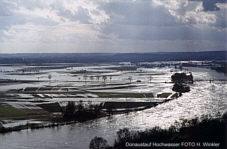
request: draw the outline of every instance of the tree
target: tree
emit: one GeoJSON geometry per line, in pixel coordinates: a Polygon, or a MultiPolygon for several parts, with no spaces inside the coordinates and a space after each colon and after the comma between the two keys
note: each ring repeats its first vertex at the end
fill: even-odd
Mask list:
{"type": "Polygon", "coordinates": [[[177,83],[193,83],[193,77],[192,73],[187,74],[185,73],[176,73],[172,75],[171,78],[172,82],[177,83]]]}
{"type": "Polygon", "coordinates": [[[101,76],[96,76],[96,78],[99,82],[100,77],[101,76]]]}
{"type": "Polygon", "coordinates": [[[112,77],[111,75],[109,78],[111,83],[112,77]]]}
{"type": "Polygon", "coordinates": [[[93,79],[93,76],[90,76],[90,80],[93,81],[94,77],[93,79]]]}
{"type": "Polygon", "coordinates": [[[69,118],[67,119],[73,118],[76,108],[75,104],[73,103],[75,102],[69,101],[66,106],[65,111],[63,117],[65,118],[69,118]]]}
{"type": "Polygon", "coordinates": [[[188,85],[179,83],[175,83],[172,89],[173,91],[178,92],[181,94],[187,92],[191,91],[190,90],[190,87],[188,85]]]}
{"type": "Polygon", "coordinates": [[[130,82],[130,84],[132,80],[132,76],[131,75],[128,79],[130,82]]]}
{"type": "Polygon", "coordinates": [[[87,76],[83,76],[84,81],[86,82],[87,78],[87,76]]]}
{"type": "Polygon", "coordinates": [[[49,83],[52,77],[50,73],[48,76],[49,81],[49,83]]]}
{"type": "Polygon", "coordinates": [[[130,139],[131,134],[128,128],[122,128],[124,129],[120,129],[117,133],[117,141],[124,141],[128,139],[129,137],[130,139]]]}
{"type": "Polygon", "coordinates": [[[108,76],[102,76],[102,78],[105,84],[107,77],[108,76]]]}
{"type": "Polygon", "coordinates": [[[91,140],[89,147],[91,149],[104,149],[108,148],[108,145],[106,140],[100,137],[97,137],[97,136],[91,140]]]}
{"type": "Polygon", "coordinates": [[[151,74],[149,77],[149,82],[151,82],[152,78],[151,74]]]}

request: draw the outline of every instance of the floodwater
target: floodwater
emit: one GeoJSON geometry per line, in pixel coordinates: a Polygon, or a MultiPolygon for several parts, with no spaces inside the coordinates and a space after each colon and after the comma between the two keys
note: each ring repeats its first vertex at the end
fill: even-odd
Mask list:
{"type": "Polygon", "coordinates": [[[218,112],[223,113],[227,108],[226,92],[227,86],[225,81],[212,81],[211,83],[206,80],[213,79],[223,79],[227,80],[227,77],[223,74],[208,69],[196,68],[188,68],[192,72],[195,80],[205,80],[196,82],[191,86],[191,90],[189,93],[185,93],[179,98],[146,110],[125,114],[121,114],[90,121],[53,128],[47,128],[35,130],[23,130],[19,132],[14,132],[0,135],[0,149],[29,149],[33,148],[46,149],[61,149],[65,148],[74,149],[88,149],[90,140],[96,136],[102,137],[108,140],[108,144],[112,144],[114,142],[116,131],[126,127],[135,130],[142,130],[158,126],[165,128],[171,126],[176,121],[180,121],[184,119],[189,119],[209,114],[214,115],[218,112]]]}

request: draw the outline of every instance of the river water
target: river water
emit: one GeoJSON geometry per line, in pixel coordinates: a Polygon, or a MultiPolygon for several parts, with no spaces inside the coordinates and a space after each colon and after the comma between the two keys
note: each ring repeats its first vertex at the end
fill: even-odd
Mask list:
{"type": "MultiPolygon", "coordinates": [[[[168,127],[176,121],[180,121],[184,119],[189,119],[200,116],[210,114],[212,115],[218,112],[223,113],[227,108],[226,92],[227,86],[225,81],[214,81],[210,83],[209,81],[199,81],[192,84],[190,93],[185,93],[179,98],[143,111],[134,112],[127,114],[121,114],[90,121],[69,125],[52,128],[47,128],[35,130],[23,130],[19,132],[13,132],[0,135],[0,149],[32,149],[36,148],[43,149],[87,149],[89,145],[90,140],[96,136],[102,137],[108,140],[109,145],[113,143],[116,135],[116,131],[126,127],[135,130],[142,130],[156,126],[164,128],[168,127]]],[[[194,80],[227,79],[225,75],[208,69],[194,68],[188,68],[193,72],[194,80]]]]}

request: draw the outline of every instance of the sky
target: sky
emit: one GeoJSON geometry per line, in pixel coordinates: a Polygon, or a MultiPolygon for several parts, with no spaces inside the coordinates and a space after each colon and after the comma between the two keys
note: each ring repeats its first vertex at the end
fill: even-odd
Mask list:
{"type": "Polygon", "coordinates": [[[227,50],[227,0],[0,0],[0,53],[120,53],[151,52],[181,52],[214,51],[227,50]]]}

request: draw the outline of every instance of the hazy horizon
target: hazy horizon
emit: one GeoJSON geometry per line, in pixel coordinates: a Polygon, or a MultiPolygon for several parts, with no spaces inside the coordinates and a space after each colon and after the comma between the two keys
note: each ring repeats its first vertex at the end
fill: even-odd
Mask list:
{"type": "Polygon", "coordinates": [[[163,51],[159,52],[108,52],[110,53],[104,52],[92,52],[94,53],[88,52],[87,53],[85,52],[86,53],[80,52],[73,52],[75,53],[71,52],[73,53],[67,52],[50,52],[30,53],[29,52],[25,53],[0,53],[0,55],[5,54],[11,54],[9,55],[13,54],[11,55],[18,54],[148,54],[163,53],[199,53],[214,52],[227,52],[227,50],[218,50],[216,51],[185,51],[169,52],[161,52],[163,51]]]}

